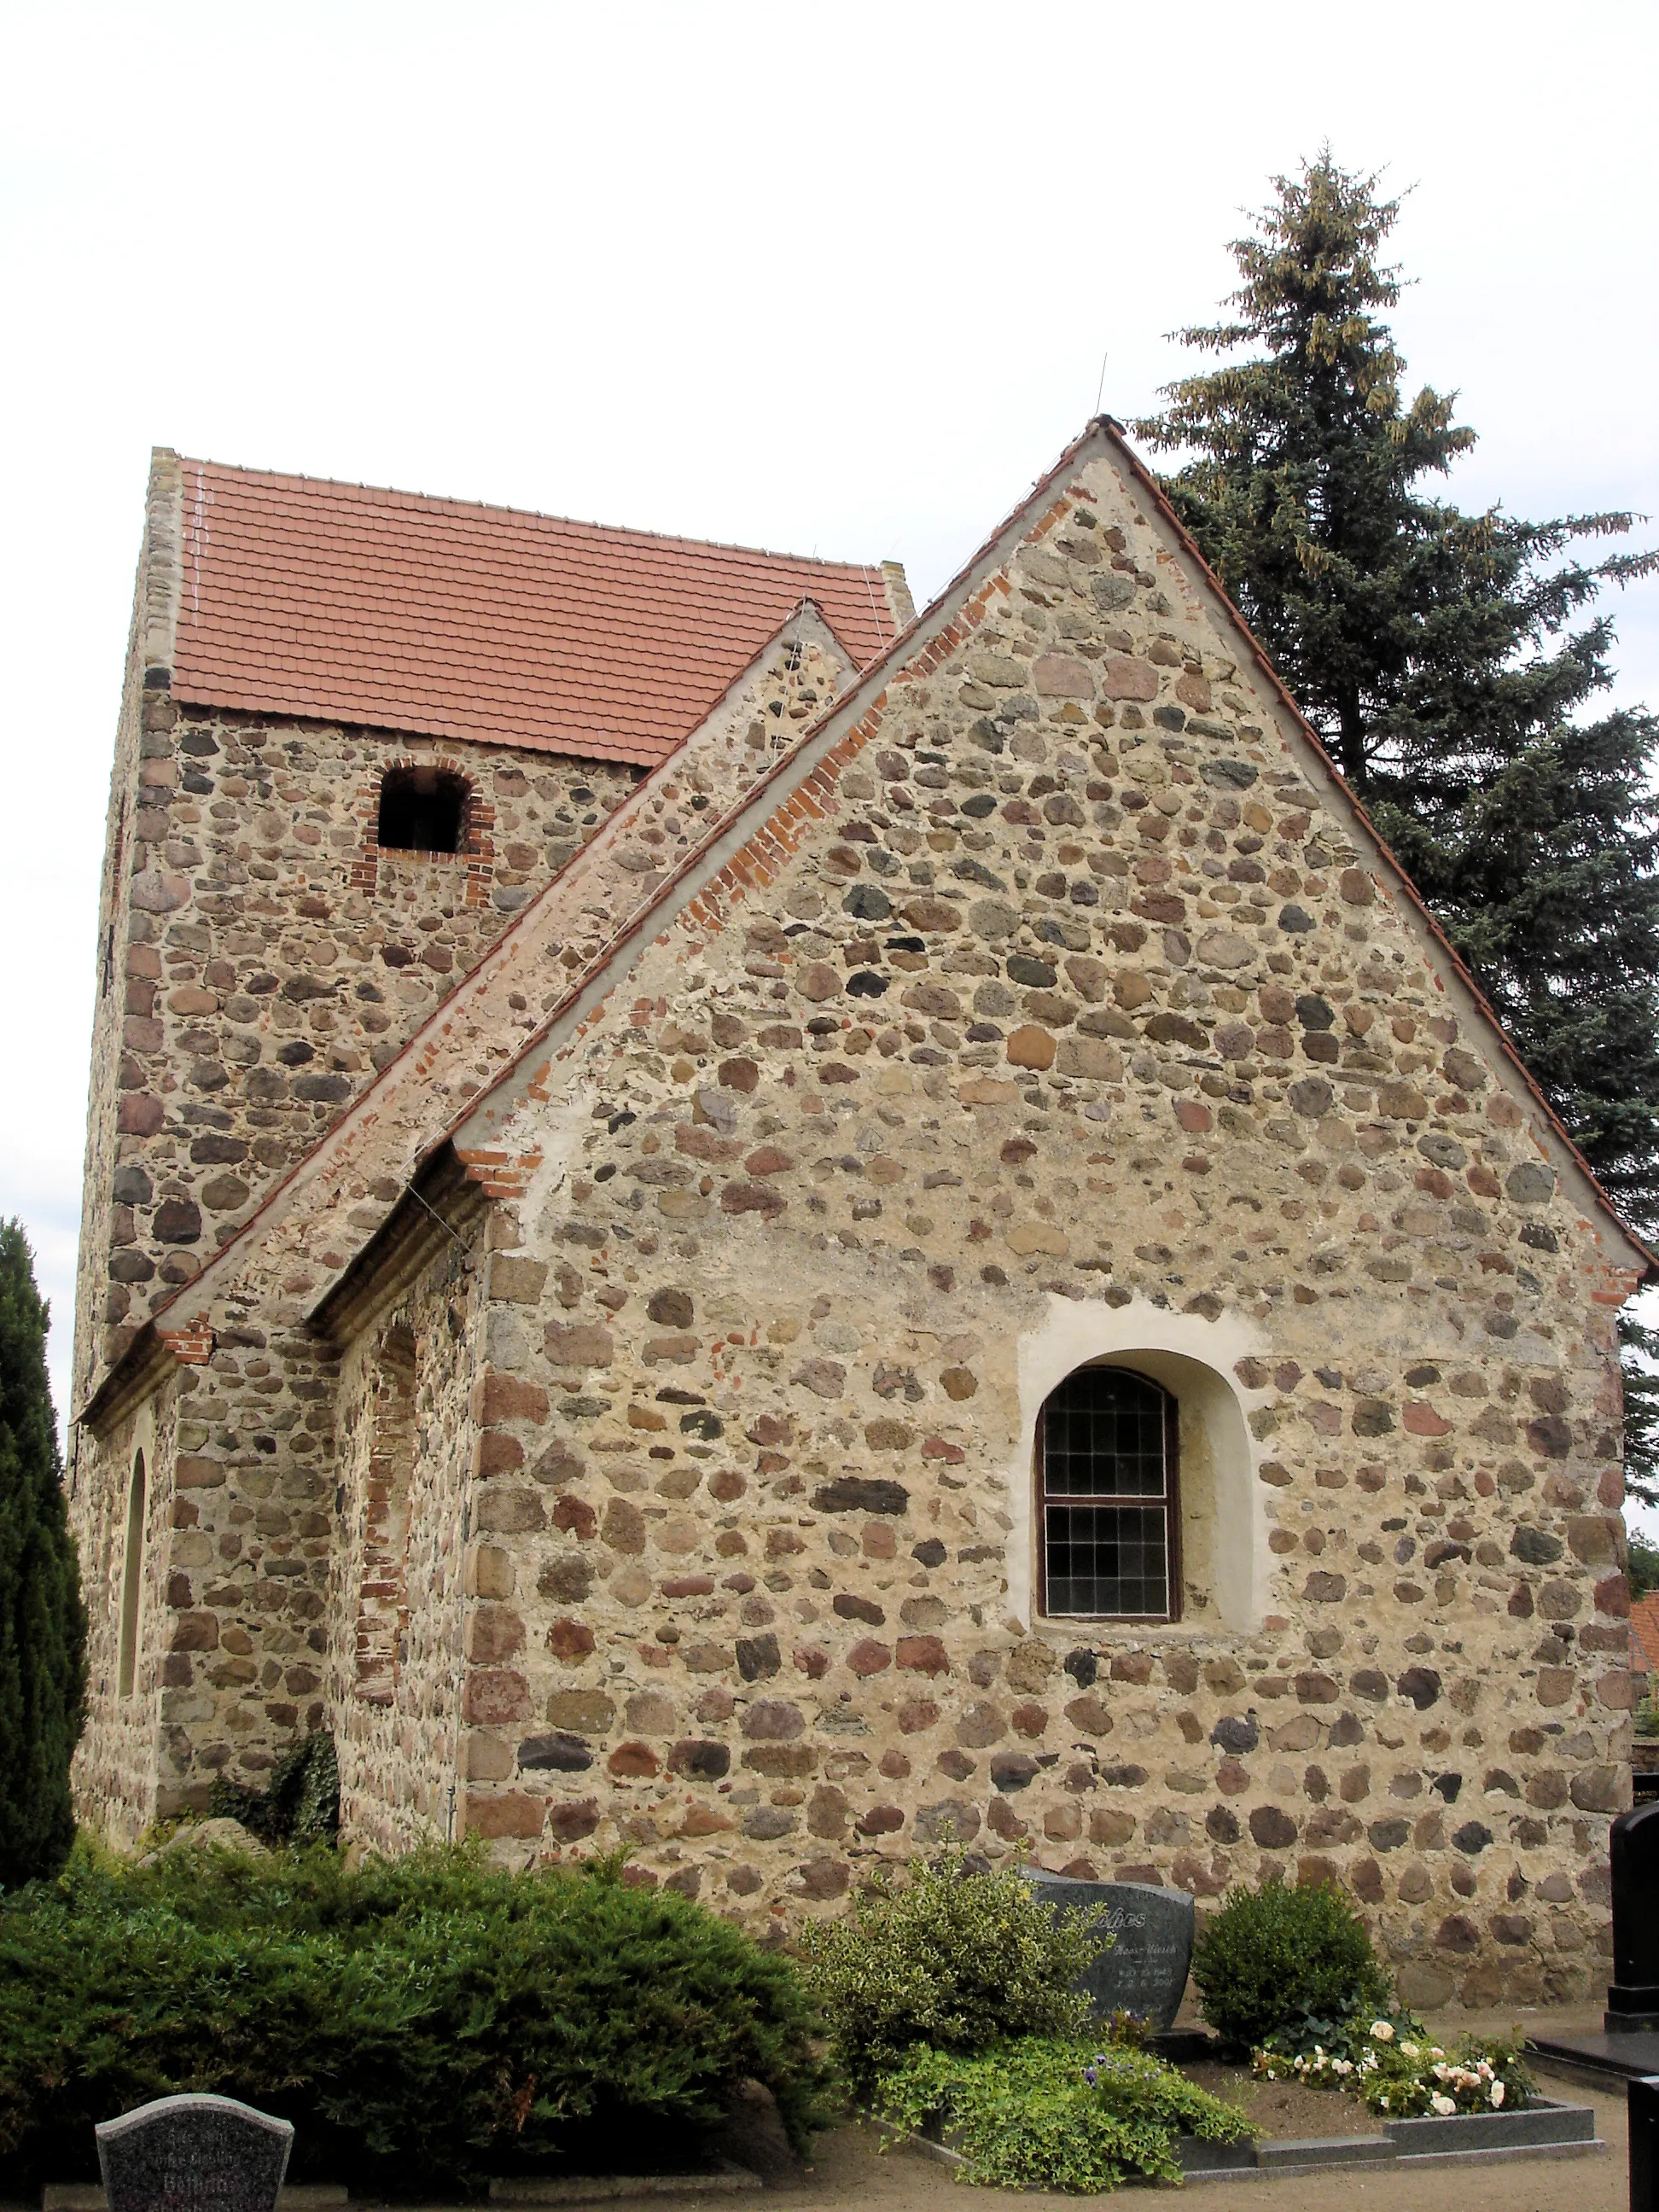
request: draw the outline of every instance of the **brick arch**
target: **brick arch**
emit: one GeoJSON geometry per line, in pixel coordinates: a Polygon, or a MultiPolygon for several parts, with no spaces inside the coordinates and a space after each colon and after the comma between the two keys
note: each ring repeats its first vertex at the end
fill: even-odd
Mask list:
{"type": "Polygon", "coordinates": [[[465,904],[475,908],[486,902],[493,883],[495,806],[482,793],[476,769],[446,750],[418,755],[406,750],[392,753],[381,759],[360,787],[355,807],[360,830],[360,842],[351,875],[352,886],[373,895],[377,890],[381,849],[378,841],[380,790],[386,775],[398,769],[428,769],[457,777],[465,787],[459,844],[455,854],[430,854],[421,856],[428,865],[463,866],[465,872],[465,904]]]}

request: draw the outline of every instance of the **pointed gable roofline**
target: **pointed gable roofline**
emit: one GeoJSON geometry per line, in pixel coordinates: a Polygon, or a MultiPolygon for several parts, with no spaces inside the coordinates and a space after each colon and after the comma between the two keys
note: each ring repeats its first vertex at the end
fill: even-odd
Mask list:
{"type": "Polygon", "coordinates": [[[1295,735],[1312,756],[1317,778],[1390,875],[1411,918],[1426,937],[1443,983],[1492,1035],[1507,1067],[1543,1115],[1559,1151],[1556,1164],[1587,1187],[1587,1197],[1632,1251],[1638,1279],[1659,1269],[1659,1258],[1625,1220],[1519,1054],[1499,1018],[1332,757],[1152,473],[1132,449],[1116,417],[1097,416],[927,608],[775,769],[749,789],[741,804],[659,893],[474,1105],[440,1139],[465,1151],[488,1141],[503,1117],[496,1102],[515,1101],[529,1086],[525,1073],[576,1027],[615,985],[624,953],[649,939],[749,843],[744,831],[795,791],[811,789],[811,775],[844,735],[883,707],[887,680],[950,630],[986,577],[1011,557],[1015,544],[1073,504],[1059,489],[1098,443],[1118,463],[1157,513],[1291,721],[1295,735]]]}
{"type": "MultiPolygon", "coordinates": [[[[312,1310],[322,1326],[348,1284],[357,1284],[403,1232],[402,1215],[422,1204],[416,1189],[453,1150],[486,1191],[500,1185],[495,1140],[517,1106],[536,1091],[555,1053],[605,1003],[644,946],[705,894],[723,903],[721,877],[738,897],[749,871],[768,872],[787,848],[775,827],[789,812],[799,821],[822,817],[813,786],[823,793],[879,724],[890,681],[912,665],[928,673],[978,628],[992,580],[1025,538],[1047,532],[1089,494],[1066,489],[1075,470],[1098,453],[1120,467],[1157,513],[1200,583],[1269,686],[1322,789],[1388,872],[1449,998],[1489,1031],[1504,1068],[1545,1121],[1557,1167],[1571,1178],[1630,1253],[1631,1290],[1659,1268],[1659,1259],[1624,1219],[1514,1047],[1501,1022],[1158,485],[1113,416],[1096,416],[926,609],[738,801],[599,953],[489,1086],[420,1150],[399,1198],[312,1310]]],[[[418,1052],[431,1052],[458,989],[195,1278],[161,1303],[77,1418],[100,1422],[155,1370],[156,1346],[184,1330],[183,1320],[163,1321],[174,1310],[195,1315],[233,1273],[238,1255],[264,1229],[319,1154],[355,1122],[375,1111],[380,1086],[418,1052]]],[[[485,969],[560,884],[556,877],[474,972],[485,969]]]]}

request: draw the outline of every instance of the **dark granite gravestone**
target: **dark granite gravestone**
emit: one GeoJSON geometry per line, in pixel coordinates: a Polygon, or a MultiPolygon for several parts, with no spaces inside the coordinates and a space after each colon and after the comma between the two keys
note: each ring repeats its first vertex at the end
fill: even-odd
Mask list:
{"type": "Polygon", "coordinates": [[[1097,1882],[1028,1869],[1024,1875],[1037,1894],[1062,1914],[1099,1905],[1106,1909],[1096,1928],[1103,1945],[1078,1984],[1090,1995],[1097,2018],[1123,2009],[1141,2016],[1156,2033],[1169,2029],[1179,2008],[1187,1982],[1194,1933],[1194,1900],[1185,1892],[1137,1884],[1097,1882]]]}
{"type": "Polygon", "coordinates": [[[109,2212],[275,2212],[293,2141],[294,2126],[229,2099],[210,2094],[185,2094],[161,2099],[97,2126],[95,2134],[109,2212]]]}
{"type": "Polygon", "coordinates": [[[1631,2078],[1627,2088],[1628,2136],[1628,2198],[1630,2212],[1659,2212],[1659,2078],[1631,2078]]]}
{"type": "Polygon", "coordinates": [[[1607,2033],[1659,2030],[1659,1802],[1641,1806],[1620,1815],[1612,1825],[1610,1842],[1614,1975],[1608,1990],[1604,2023],[1607,2033]]]}

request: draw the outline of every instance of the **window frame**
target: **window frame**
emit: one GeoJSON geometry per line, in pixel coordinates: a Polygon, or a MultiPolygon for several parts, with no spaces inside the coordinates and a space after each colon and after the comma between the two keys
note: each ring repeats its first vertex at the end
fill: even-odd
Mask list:
{"type": "Polygon", "coordinates": [[[431,763],[391,762],[383,769],[375,787],[373,846],[377,854],[398,854],[426,860],[464,859],[469,855],[474,791],[472,780],[460,770],[431,763]],[[455,840],[453,845],[387,844],[381,835],[388,784],[395,804],[428,803],[441,794],[456,799],[455,840]],[[434,788],[429,794],[417,789],[417,780],[423,775],[433,777],[434,788]]]}
{"type": "Polygon", "coordinates": [[[1155,1376],[1117,1360],[1085,1361],[1062,1377],[1046,1395],[1037,1415],[1034,1433],[1033,1491],[1036,1524],[1036,1612],[1041,1619],[1055,1622],[1089,1622],[1128,1627],[1177,1626],[1182,1619],[1184,1593],[1182,1570],[1179,1432],[1179,1401],[1174,1392],[1155,1376]],[[1158,1392],[1163,1401],[1164,1487],[1162,1500],[1149,1500],[1144,1493],[1096,1492],[1048,1494],[1046,1485],[1046,1430],[1048,1408],[1053,1398],[1079,1374],[1103,1370],[1125,1375],[1158,1392]],[[1050,1504],[1146,1506],[1150,1503],[1161,1503],[1164,1513],[1167,1610],[1158,1613],[1091,1613],[1055,1612],[1050,1607],[1047,1545],[1047,1509],[1050,1504]]]}

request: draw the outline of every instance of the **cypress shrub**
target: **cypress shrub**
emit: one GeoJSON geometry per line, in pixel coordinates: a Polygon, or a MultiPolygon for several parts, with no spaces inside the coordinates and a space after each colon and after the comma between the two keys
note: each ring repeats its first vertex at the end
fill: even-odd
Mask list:
{"type": "Polygon", "coordinates": [[[471,1847],[442,1848],[351,1869],[325,1844],[259,1857],[210,1850],[169,1853],[144,1867],[115,1860],[82,1842],[61,1875],[0,1900],[0,2157],[10,2165],[10,2191],[92,2166],[94,2124],[154,2097],[185,2091],[226,2094],[293,2121],[295,2177],[343,2180],[369,2191],[476,2187],[485,2175],[554,2168],[638,2171],[695,2151],[745,2077],[770,2088],[793,2141],[804,2146],[816,2115],[823,2074],[810,2044],[816,2017],[790,1965],[693,1901],[627,1884],[619,1862],[513,1875],[490,1868],[471,1847]]]}
{"type": "Polygon", "coordinates": [[[54,1871],[63,1864],[75,1835],[69,1771],[83,1717],[85,1624],[76,1556],[69,1529],[55,1421],[46,1362],[48,1308],[35,1286],[32,1249],[19,1222],[0,1222],[0,1887],[8,1888],[54,1871]]]}

